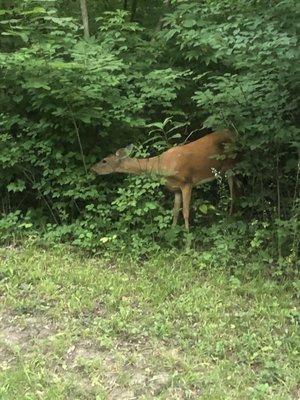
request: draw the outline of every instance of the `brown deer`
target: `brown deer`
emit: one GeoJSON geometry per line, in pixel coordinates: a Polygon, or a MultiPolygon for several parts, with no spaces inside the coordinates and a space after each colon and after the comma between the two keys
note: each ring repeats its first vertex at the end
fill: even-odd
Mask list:
{"type": "MultiPolygon", "coordinates": [[[[198,185],[214,180],[216,177],[216,173],[224,174],[232,168],[235,164],[234,156],[227,146],[234,141],[234,136],[229,130],[221,130],[209,134],[195,141],[185,144],[176,146],[169,149],[158,156],[150,158],[141,159],[128,157],[132,146],[120,149],[113,155],[108,156],[96,164],[92,166],[91,170],[100,175],[115,173],[154,174],[165,178],[167,188],[175,193],[175,198],[173,212],[173,227],[177,222],[182,201],[183,203],[183,215],[186,229],[189,230],[189,212],[192,188],[198,185]]],[[[233,210],[234,190],[234,184],[233,175],[229,173],[228,178],[231,200],[230,213],[231,215],[233,210]]]]}

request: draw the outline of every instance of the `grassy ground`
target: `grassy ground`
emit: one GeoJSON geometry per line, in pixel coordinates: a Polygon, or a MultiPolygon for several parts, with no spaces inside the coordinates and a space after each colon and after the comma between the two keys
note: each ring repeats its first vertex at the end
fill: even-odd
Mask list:
{"type": "Polygon", "coordinates": [[[277,282],[264,276],[251,277],[251,266],[245,267],[246,272],[231,274],[222,266],[217,270],[199,270],[196,262],[183,255],[177,257],[157,256],[154,260],[138,264],[121,261],[109,264],[98,258],[88,259],[75,254],[63,247],[47,250],[25,247],[23,248],[0,248],[0,398],[4,400],[43,399],[99,399],[229,399],[296,399],[300,398],[299,341],[296,287],[291,283],[277,282]]]}

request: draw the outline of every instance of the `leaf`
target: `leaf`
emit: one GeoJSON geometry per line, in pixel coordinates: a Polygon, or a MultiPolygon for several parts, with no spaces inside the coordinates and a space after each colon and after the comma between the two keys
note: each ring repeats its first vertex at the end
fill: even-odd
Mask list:
{"type": "Polygon", "coordinates": [[[148,202],[145,204],[145,208],[151,209],[152,210],[157,208],[157,205],[153,202],[148,202]]]}
{"type": "Polygon", "coordinates": [[[21,192],[25,189],[26,185],[25,186],[25,181],[18,179],[17,181],[8,185],[7,186],[7,190],[10,192],[21,192]]]}
{"type": "Polygon", "coordinates": [[[23,228],[28,229],[32,227],[33,225],[33,224],[29,222],[25,222],[21,224],[20,223],[20,227],[25,227],[23,228]]]}
{"type": "Polygon", "coordinates": [[[25,43],[27,43],[29,39],[28,35],[24,32],[20,32],[19,35],[25,43]]]}
{"type": "Polygon", "coordinates": [[[100,237],[100,242],[103,243],[107,243],[109,241],[109,237],[102,237],[101,239],[100,237]]]}
{"type": "Polygon", "coordinates": [[[183,136],[179,133],[173,135],[168,139],[179,139],[183,136]]]}
{"type": "Polygon", "coordinates": [[[168,117],[164,120],[163,125],[164,128],[171,120],[172,122],[172,117],[168,117]]]}
{"type": "Polygon", "coordinates": [[[170,40],[171,38],[175,36],[175,35],[178,31],[178,29],[172,29],[168,30],[165,34],[164,37],[166,40],[170,40]]]}
{"type": "Polygon", "coordinates": [[[199,208],[199,209],[203,214],[207,214],[208,210],[208,208],[207,204],[202,204],[199,208]]]}
{"type": "Polygon", "coordinates": [[[33,80],[29,80],[24,83],[23,86],[30,89],[40,89],[51,90],[51,88],[45,81],[37,80],[39,79],[35,79],[33,80]]]}
{"type": "Polygon", "coordinates": [[[156,123],[147,124],[146,127],[151,127],[149,128],[154,127],[155,127],[161,130],[163,129],[164,125],[163,123],[159,122],[154,122],[156,123]]]}
{"type": "Polygon", "coordinates": [[[32,10],[28,11],[24,11],[23,14],[24,15],[37,14],[46,13],[46,12],[45,8],[41,7],[34,7],[32,10]]]}
{"type": "Polygon", "coordinates": [[[196,25],[198,23],[193,19],[187,19],[182,22],[182,26],[187,27],[185,28],[190,28],[196,25]]]}

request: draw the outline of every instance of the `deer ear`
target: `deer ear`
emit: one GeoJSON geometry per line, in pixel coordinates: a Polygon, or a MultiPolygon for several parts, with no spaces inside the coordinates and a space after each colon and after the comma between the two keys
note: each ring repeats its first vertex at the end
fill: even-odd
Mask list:
{"type": "Polygon", "coordinates": [[[120,158],[125,158],[129,156],[133,148],[133,144],[129,144],[131,145],[126,146],[128,147],[122,148],[116,151],[115,155],[120,158]]]}
{"type": "Polygon", "coordinates": [[[122,158],[126,156],[126,152],[125,148],[120,148],[122,149],[117,150],[115,154],[117,157],[122,158]]]}
{"type": "Polygon", "coordinates": [[[127,155],[131,155],[130,154],[132,151],[134,147],[134,146],[135,145],[131,144],[127,146],[126,146],[125,150],[126,150],[127,155]]]}

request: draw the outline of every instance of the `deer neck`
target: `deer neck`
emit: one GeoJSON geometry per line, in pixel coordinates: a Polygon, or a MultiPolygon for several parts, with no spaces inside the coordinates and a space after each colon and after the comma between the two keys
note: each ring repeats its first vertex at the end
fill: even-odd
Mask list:
{"type": "Polygon", "coordinates": [[[155,157],[151,158],[140,159],[134,158],[127,158],[123,160],[120,166],[117,171],[118,172],[130,173],[135,174],[149,174],[164,175],[164,174],[161,168],[160,169],[159,157],[155,157]]]}

